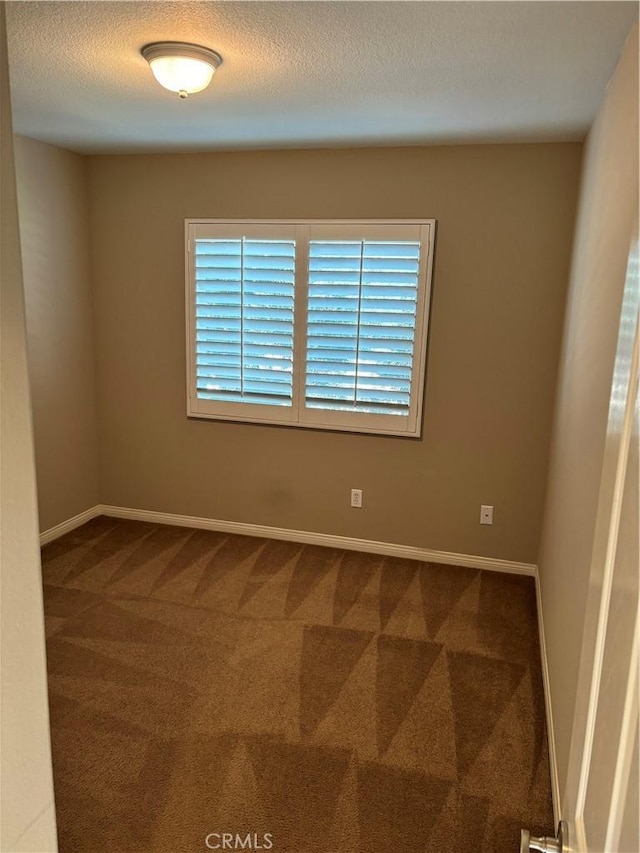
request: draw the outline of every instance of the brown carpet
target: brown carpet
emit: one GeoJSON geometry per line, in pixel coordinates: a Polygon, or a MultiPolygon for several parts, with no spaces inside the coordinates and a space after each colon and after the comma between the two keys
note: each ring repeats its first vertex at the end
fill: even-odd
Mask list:
{"type": "Polygon", "coordinates": [[[533,579],[284,542],[100,517],[43,548],[43,564],[54,776],[61,853],[202,853],[229,832],[237,849],[268,849],[268,833],[275,853],[518,853],[520,826],[542,834],[554,834],[533,579]]]}

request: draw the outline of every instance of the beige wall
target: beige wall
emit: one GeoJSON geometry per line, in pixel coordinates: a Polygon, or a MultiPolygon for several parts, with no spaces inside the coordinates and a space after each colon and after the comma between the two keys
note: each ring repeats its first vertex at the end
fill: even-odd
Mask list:
{"type": "Polygon", "coordinates": [[[5,6],[0,2],[0,180],[1,187],[0,228],[0,464],[2,476],[0,487],[1,611],[1,731],[0,764],[1,786],[0,849],[5,853],[57,850],[49,735],[43,613],[32,431],[26,351],[24,303],[16,197],[8,71],[6,55],[5,6]]]}
{"type": "Polygon", "coordinates": [[[581,156],[580,144],[531,144],[392,149],[295,151],[193,155],[97,156],[89,160],[92,261],[96,326],[103,503],[365,538],[529,562],[537,556],[546,474],[550,423],[581,156]],[[187,217],[435,217],[438,221],[431,333],[423,439],[414,440],[190,420],[185,417],[184,270],[183,220],[187,217]],[[478,525],[480,503],[496,505],[494,527],[478,525]],[[364,489],[364,509],[355,511],[347,506],[351,486],[364,489]]]}
{"type": "Polygon", "coordinates": [[[619,318],[628,254],[638,207],[638,33],[636,25],[587,141],[558,386],[548,490],[539,561],[560,789],[565,788],[574,715],[593,542],[619,318]]]}
{"type": "Polygon", "coordinates": [[[23,137],[16,137],[16,162],[27,320],[29,367],[32,389],[38,494],[41,530],[45,530],[95,505],[99,500],[95,372],[89,266],[88,206],[85,159],[76,154],[23,137]]]}

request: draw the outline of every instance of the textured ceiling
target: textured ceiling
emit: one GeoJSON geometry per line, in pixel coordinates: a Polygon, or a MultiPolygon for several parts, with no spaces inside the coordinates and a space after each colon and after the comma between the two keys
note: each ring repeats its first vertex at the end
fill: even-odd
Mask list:
{"type": "Polygon", "coordinates": [[[8,2],[9,47],[15,131],[82,152],[404,144],[476,141],[523,141],[582,138],[593,118],[638,10],[637,2],[316,2],[104,2],[49,2],[8,2]],[[224,61],[209,89],[184,101],[158,87],[139,51],[144,44],[159,40],[184,40],[203,44],[221,52],[224,61]]]}

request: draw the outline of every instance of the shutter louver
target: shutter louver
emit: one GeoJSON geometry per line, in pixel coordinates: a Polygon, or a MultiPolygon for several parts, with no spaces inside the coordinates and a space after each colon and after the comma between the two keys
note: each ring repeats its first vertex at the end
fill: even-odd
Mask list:
{"type": "Polygon", "coordinates": [[[419,241],[355,240],[311,240],[309,244],[309,277],[307,331],[306,392],[305,400],[307,408],[365,413],[408,416],[410,407],[421,245],[419,241]]]}
{"type": "Polygon", "coordinates": [[[293,363],[295,240],[267,240],[242,237],[237,239],[195,239],[195,317],[196,391],[198,399],[281,406],[292,406],[293,363]]]}

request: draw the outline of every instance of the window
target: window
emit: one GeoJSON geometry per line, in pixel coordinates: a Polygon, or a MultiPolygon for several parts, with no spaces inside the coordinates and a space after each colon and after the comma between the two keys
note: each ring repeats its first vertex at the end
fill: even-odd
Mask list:
{"type": "Polygon", "coordinates": [[[433,244],[435,222],[323,221],[273,222],[187,220],[187,308],[188,416],[387,434],[419,436],[424,381],[433,244]]]}

